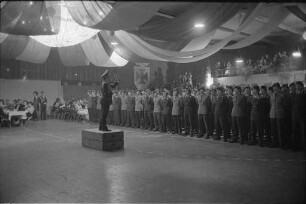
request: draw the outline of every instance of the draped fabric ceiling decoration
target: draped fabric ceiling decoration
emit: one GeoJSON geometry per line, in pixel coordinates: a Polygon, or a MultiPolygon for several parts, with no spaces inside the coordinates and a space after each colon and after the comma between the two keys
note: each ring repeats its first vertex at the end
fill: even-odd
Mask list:
{"type": "Polygon", "coordinates": [[[285,5],[277,3],[229,3],[173,2],[115,2],[93,1],[1,1],[1,31],[0,35],[1,59],[15,59],[35,63],[44,63],[48,58],[51,47],[57,47],[61,61],[66,66],[76,66],[93,64],[97,66],[108,67],[118,67],[126,65],[130,61],[155,60],[182,63],[194,62],[208,57],[222,49],[239,49],[260,41],[267,41],[265,37],[271,35],[275,30],[286,29],[295,35],[301,35],[306,29],[304,4],[285,5]],[[292,27],[282,24],[287,21],[297,23],[292,27]],[[204,25],[199,28],[195,27],[196,22],[204,25]]]}

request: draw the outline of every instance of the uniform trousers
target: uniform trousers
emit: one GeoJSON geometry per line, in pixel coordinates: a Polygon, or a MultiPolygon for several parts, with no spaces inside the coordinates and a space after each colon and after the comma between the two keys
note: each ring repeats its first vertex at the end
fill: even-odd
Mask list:
{"type": "Polygon", "coordinates": [[[204,135],[205,132],[206,137],[208,137],[212,136],[211,118],[211,114],[199,114],[198,117],[199,123],[200,135],[204,135]],[[201,126],[205,125],[204,126],[204,127],[201,126]]]}
{"type": "Polygon", "coordinates": [[[139,128],[143,126],[143,112],[141,111],[135,111],[135,117],[136,115],[135,120],[135,125],[138,129],[139,128]]]}
{"type": "Polygon", "coordinates": [[[41,112],[40,110],[41,115],[41,117],[40,115],[41,120],[46,120],[46,113],[47,105],[45,104],[41,104],[41,112]]]}
{"type": "Polygon", "coordinates": [[[285,148],[284,137],[284,119],[276,118],[271,118],[271,125],[272,141],[272,145],[274,146],[278,146],[278,144],[281,148],[285,148]]]}
{"type": "Polygon", "coordinates": [[[152,111],[144,111],[144,128],[147,129],[152,130],[154,128],[154,124],[153,113],[152,111]]]}
{"type": "Polygon", "coordinates": [[[185,132],[188,132],[189,130],[190,136],[193,136],[193,131],[195,126],[194,123],[194,116],[193,112],[188,110],[184,110],[184,126],[185,132]]]}
{"type": "Polygon", "coordinates": [[[251,120],[251,133],[248,141],[253,144],[255,144],[257,140],[257,135],[258,137],[258,141],[259,145],[263,145],[263,121],[260,119],[256,119],[258,120],[251,120]]]}
{"type": "Polygon", "coordinates": [[[89,121],[93,121],[93,111],[92,107],[88,107],[89,121]]]}
{"type": "Polygon", "coordinates": [[[153,112],[154,120],[155,131],[156,130],[162,131],[161,130],[161,113],[159,112],[153,112]]]}
{"type": "Polygon", "coordinates": [[[172,115],[172,119],[173,123],[174,126],[173,131],[178,134],[181,134],[182,130],[181,115],[172,115]]]}
{"type": "Polygon", "coordinates": [[[229,128],[228,121],[226,117],[226,115],[215,115],[215,119],[216,135],[216,139],[220,139],[220,137],[223,130],[224,141],[227,141],[228,137],[229,139],[230,133],[229,128]]]}
{"type": "Polygon", "coordinates": [[[117,109],[113,111],[114,115],[114,124],[119,126],[121,121],[120,113],[120,109],[117,109]]]}
{"type": "Polygon", "coordinates": [[[109,110],[109,106],[108,104],[105,104],[101,105],[101,120],[99,125],[99,129],[107,129],[106,122],[106,121],[108,114],[109,110]]]}
{"type": "Polygon", "coordinates": [[[171,129],[171,117],[170,113],[166,114],[161,114],[162,124],[162,128],[161,126],[162,132],[166,132],[167,130],[170,131],[171,129]]]}
{"type": "Polygon", "coordinates": [[[125,110],[121,110],[121,124],[119,125],[124,126],[126,125],[127,117],[127,111],[125,110]]]}
{"type": "Polygon", "coordinates": [[[245,129],[246,117],[232,117],[232,122],[233,138],[231,138],[235,141],[237,141],[238,137],[239,134],[240,136],[240,142],[245,142],[247,139],[246,131],[245,129]]]}
{"type": "Polygon", "coordinates": [[[126,126],[129,127],[135,127],[135,111],[129,111],[128,109],[127,114],[126,126]]]}

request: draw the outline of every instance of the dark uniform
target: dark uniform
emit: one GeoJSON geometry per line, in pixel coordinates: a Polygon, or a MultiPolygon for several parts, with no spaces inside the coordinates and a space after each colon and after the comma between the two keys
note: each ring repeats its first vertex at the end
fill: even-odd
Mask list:
{"type": "Polygon", "coordinates": [[[258,133],[258,142],[260,146],[263,146],[263,121],[262,123],[264,116],[264,107],[263,99],[259,96],[257,97],[253,96],[252,101],[252,107],[250,116],[251,126],[251,132],[250,136],[248,140],[248,144],[253,145],[251,144],[256,144],[256,137],[258,133]]]}
{"type": "Polygon", "coordinates": [[[199,96],[198,97],[198,121],[199,133],[200,133],[199,137],[205,136],[204,135],[204,129],[206,133],[206,138],[209,138],[212,134],[212,129],[210,123],[210,119],[212,112],[212,105],[210,97],[211,96],[201,95],[199,96]]]}
{"type": "Polygon", "coordinates": [[[163,97],[160,103],[161,103],[161,111],[162,127],[161,126],[162,132],[171,131],[171,116],[172,104],[172,100],[167,96],[165,97],[163,97]]]}
{"type": "Polygon", "coordinates": [[[214,139],[216,140],[220,140],[220,137],[223,129],[224,141],[227,141],[230,135],[230,132],[227,118],[228,110],[228,101],[226,97],[227,96],[217,96],[215,104],[214,113],[215,120],[216,136],[214,139]],[[221,124],[221,129],[220,127],[221,124]]]}
{"type": "Polygon", "coordinates": [[[239,94],[233,96],[233,107],[231,112],[232,122],[233,137],[231,141],[232,142],[237,142],[238,134],[239,132],[240,136],[240,143],[242,144],[246,141],[247,137],[246,126],[246,119],[245,121],[246,115],[246,111],[247,101],[245,96],[241,94],[239,94]]]}
{"type": "Polygon", "coordinates": [[[108,131],[108,129],[106,125],[106,121],[109,110],[109,108],[112,103],[112,92],[111,88],[115,88],[118,84],[118,82],[116,82],[112,84],[110,84],[105,81],[103,81],[101,87],[101,91],[102,95],[100,103],[101,103],[101,120],[99,126],[99,130],[106,131],[108,131]]]}
{"type": "Polygon", "coordinates": [[[47,103],[47,99],[46,96],[40,96],[39,101],[41,109],[40,111],[41,117],[40,115],[41,120],[46,120],[47,103]]]}
{"type": "Polygon", "coordinates": [[[194,123],[194,114],[196,114],[197,108],[196,100],[194,96],[186,96],[183,98],[184,116],[184,121],[185,135],[189,129],[190,131],[190,135],[192,138],[193,134],[193,131],[195,126],[194,123]]]}
{"type": "Polygon", "coordinates": [[[173,133],[181,134],[182,130],[182,124],[181,120],[182,110],[181,110],[183,106],[182,99],[183,98],[178,95],[177,96],[173,96],[172,100],[173,104],[172,109],[172,118],[174,125],[173,129],[173,133]]]}
{"type": "Polygon", "coordinates": [[[153,111],[154,105],[153,98],[151,96],[147,95],[145,95],[143,100],[144,114],[144,129],[146,129],[153,130],[154,126],[153,111]]]}

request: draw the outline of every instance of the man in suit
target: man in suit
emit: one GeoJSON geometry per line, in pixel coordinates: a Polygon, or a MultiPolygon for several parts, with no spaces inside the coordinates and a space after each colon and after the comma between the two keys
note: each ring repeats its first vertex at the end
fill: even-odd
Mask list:
{"type": "Polygon", "coordinates": [[[108,129],[106,125],[106,120],[109,110],[109,108],[112,103],[112,92],[111,88],[115,88],[119,83],[119,82],[110,83],[109,80],[108,74],[108,70],[106,70],[102,75],[102,80],[101,89],[102,95],[100,103],[101,103],[101,120],[99,126],[99,130],[104,131],[112,131],[108,129]]]}

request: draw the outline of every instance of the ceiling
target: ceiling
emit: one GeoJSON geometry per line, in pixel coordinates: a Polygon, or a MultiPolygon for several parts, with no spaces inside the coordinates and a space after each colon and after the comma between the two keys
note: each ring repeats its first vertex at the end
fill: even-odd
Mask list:
{"type": "MultiPolygon", "coordinates": [[[[196,61],[207,57],[222,49],[237,49],[258,44],[278,46],[305,47],[305,40],[302,36],[306,31],[306,3],[266,3],[244,2],[240,3],[234,2],[149,2],[89,1],[34,1],[27,2],[1,1],[1,27],[0,38],[2,53],[20,46],[21,50],[11,55],[5,52],[5,57],[20,59],[28,58],[32,60],[33,56],[26,56],[24,52],[30,50],[34,53],[40,53],[38,42],[50,47],[65,47],[63,54],[67,54],[68,50],[74,46],[78,46],[80,56],[85,49],[90,52],[90,46],[94,46],[97,42],[101,44],[96,50],[102,50],[109,55],[117,55],[128,61],[143,58],[154,60],[171,61],[181,63],[196,61]],[[194,28],[195,23],[205,24],[203,28],[194,28]],[[10,47],[6,43],[14,43],[19,42],[18,46],[14,44],[10,47]],[[113,45],[113,41],[118,41],[118,45],[113,45]],[[37,42],[27,43],[32,40],[36,40],[37,42]],[[54,44],[47,43],[56,40],[54,44]]],[[[44,59],[37,60],[42,63],[50,50],[44,47],[45,52],[44,59]]],[[[70,57],[77,51],[73,50],[69,55],[70,57]]],[[[92,60],[85,59],[89,62],[93,63],[92,60]]]]}

